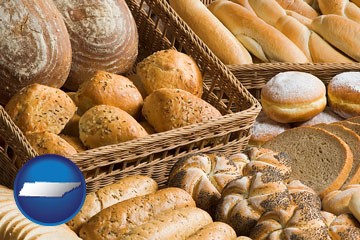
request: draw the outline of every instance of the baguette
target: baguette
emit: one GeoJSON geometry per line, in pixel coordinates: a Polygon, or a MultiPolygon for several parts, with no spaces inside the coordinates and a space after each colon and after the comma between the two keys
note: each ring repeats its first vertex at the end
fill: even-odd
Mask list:
{"type": "Polygon", "coordinates": [[[252,63],[251,57],[247,50],[244,47],[231,33],[206,7],[200,0],[170,0],[170,5],[199,37],[214,53],[218,58],[226,64],[245,64],[252,63]]]}
{"type": "Polygon", "coordinates": [[[209,7],[210,11],[224,23],[229,29],[247,48],[253,54],[264,62],[281,62],[304,63],[309,62],[304,53],[293,43],[275,28],[267,24],[252,14],[240,5],[224,0],[218,0],[210,4],[209,7]]]}
{"type": "Polygon", "coordinates": [[[156,192],[158,187],[156,182],[152,179],[148,177],[144,176],[131,176],[122,179],[116,183],[112,184],[100,189],[96,192],[91,193],[87,195],[83,206],[79,213],[71,220],[67,224],[73,231],[78,232],[80,228],[94,216],[102,210],[111,206],[119,202],[125,201],[125,200],[136,197],[156,192]]]}
{"type": "Polygon", "coordinates": [[[130,199],[116,204],[105,209],[96,215],[80,229],[80,237],[86,240],[118,239],[119,236],[126,233],[131,229],[146,222],[160,214],[166,211],[187,207],[195,207],[195,202],[188,193],[181,189],[177,188],[165,188],[167,189],[160,190],[155,193],[130,199]]]}
{"type": "Polygon", "coordinates": [[[275,27],[280,31],[292,41],[304,52],[308,59],[315,63],[320,62],[327,63],[325,62],[344,63],[349,63],[354,62],[350,59],[339,52],[328,43],[316,33],[310,30],[304,25],[294,18],[290,16],[285,16],[280,18],[277,22],[275,27]]]}
{"type": "Polygon", "coordinates": [[[293,11],[298,13],[308,18],[312,19],[318,16],[319,15],[309,4],[302,0],[276,0],[284,9],[293,11]]]}
{"type": "Polygon", "coordinates": [[[169,239],[174,240],[178,240],[187,239],[191,235],[205,226],[212,222],[210,215],[206,212],[198,208],[192,207],[187,208],[182,208],[177,210],[169,211],[165,213],[160,215],[154,219],[146,223],[136,227],[127,234],[120,239],[127,240],[167,240],[169,239]]]}
{"type": "Polygon", "coordinates": [[[276,23],[280,17],[286,16],[286,11],[274,0],[249,0],[249,3],[254,11],[255,11],[256,15],[267,23],[273,26],[275,26],[276,23]]]}
{"type": "Polygon", "coordinates": [[[335,14],[341,16],[346,17],[358,23],[360,23],[360,9],[357,5],[353,3],[348,0],[318,0],[318,3],[321,11],[323,15],[331,14],[335,14]]]}
{"type": "Polygon", "coordinates": [[[239,4],[244,7],[250,12],[256,16],[256,14],[254,10],[252,8],[249,2],[249,0],[229,0],[235,3],[239,4]]]}
{"type": "Polygon", "coordinates": [[[221,222],[214,222],[205,226],[199,230],[194,234],[190,236],[187,240],[225,240],[234,239],[236,238],[236,234],[233,228],[228,225],[228,224],[221,222]]]}
{"type": "Polygon", "coordinates": [[[341,16],[330,14],[332,15],[323,15],[316,18],[312,21],[311,25],[311,29],[316,32],[331,44],[345,53],[354,59],[360,62],[360,25],[353,21],[341,16]]]}

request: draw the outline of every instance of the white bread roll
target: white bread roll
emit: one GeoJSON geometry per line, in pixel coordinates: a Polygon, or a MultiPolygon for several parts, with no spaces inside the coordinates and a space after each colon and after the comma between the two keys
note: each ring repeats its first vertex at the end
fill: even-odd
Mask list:
{"type": "Polygon", "coordinates": [[[354,215],[359,222],[360,222],[360,191],[354,192],[350,200],[349,204],[349,208],[350,212],[354,215]]]}
{"type": "Polygon", "coordinates": [[[305,53],[309,60],[315,63],[333,63],[349,63],[354,62],[350,59],[339,52],[327,42],[316,33],[310,30],[304,25],[294,18],[290,16],[282,16],[277,22],[275,27],[279,30],[298,46],[301,50],[305,53]]]}
{"type": "Polygon", "coordinates": [[[276,0],[281,6],[282,7],[287,10],[291,10],[300,14],[311,19],[312,19],[318,16],[319,15],[309,4],[302,0],[276,0]]]}
{"type": "Polygon", "coordinates": [[[199,230],[194,234],[187,239],[188,240],[225,240],[234,239],[236,238],[236,234],[233,228],[228,225],[228,224],[221,222],[214,222],[205,226],[199,230]]]}
{"type": "Polygon", "coordinates": [[[293,43],[280,32],[273,27],[267,24],[252,14],[243,7],[235,3],[224,0],[218,0],[210,4],[209,7],[210,11],[224,23],[228,28],[244,45],[249,51],[264,62],[282,62],[305,63],[309,62],[303,52],[293,43]]]}
{"type": "Polygon", "coordinates": [[[247,50],[242,45],[231,33],[206,7],[200,0],[170,0],[170,4],[179,15],[199,37],[214,53],[218,58],[226,64],[245,64],[252,63],[251,57],[247,50]]]}
{"type": "Polygon", "coordinates": [[[325,39],[331,44],[345,53],[354,59],[360,62],[360,25],[353,21],[341,16],[330,14],[332,15],[323,15],[316,18],[312,21],[311,25],[311,29],[315,31],[325,39]]]}
{"type": "Polygon", "coordinates": [[[286,11],[274,0],[249,0],[249,3],[254,11],[255,11],[256,15],[267,23],[273,26],[275,26],[275,25],[279,18],[286,15],[286,11]]]}
{"type": "Polygon", "coordinates": [[[249,2],[249,0],[229,0],[235,3],[239,4],[244,7],[248,10],[253,14],[256,15],[255,11],[252,8],[249,2]]]}
{"type": "Polygon", "coordinates": [[[318,0],[318,3],[321,11],[323,15],[331,14],[335,14],[341,16],[346,17],[358,23],[360,23],[360,9],[357,5],[353,3],[348,0],[318,0]]]}

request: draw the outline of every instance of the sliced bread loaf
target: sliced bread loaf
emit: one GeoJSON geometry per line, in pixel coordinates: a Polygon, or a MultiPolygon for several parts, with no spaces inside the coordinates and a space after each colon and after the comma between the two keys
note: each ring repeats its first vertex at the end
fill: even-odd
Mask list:
{"type": "Polygon", "coordinates": [[[343,140],[349,146],[351,151],[352,151],[353,157],[353,161],[352,168],[350,172],[349,176],[345,183],[346,184],[356,184],[360,183],[360,137],[350,129],[340,125],[334,124],[320,124],[315,126],[313,127],[315,127],[323,129],[330,132],[334,134],[343,140]]]}
{"type": "Polygon", "coordinates": [[[351,122],[347,121],[339,121],[341,122],[336,122],[331,124],[336,124],[341,125],[347,128],[348,128],[354,132],[358,135],[360,136],[360,124],[358,123],[351,122]]]}
{"type": "Polygon", "coordinates": [[[355,116],[357,117],[353,117],[346,120],[346,121],[360,124],[360,116],[355,116]]]}
{"type": "Polygon", "coordinates": [[[322,197],[331,191],[339,189],[344,183],[348,177],[352,167],[353,158],[352,153],[348,145],[338,137],[324,130],[311,127],[299,127],[288,130],[269,141],[263,147],[276,151],[287,153],[291,158],[290,164],[292,169],[291,179],[301,181],[306,185],[312,188],[322,197]]]}

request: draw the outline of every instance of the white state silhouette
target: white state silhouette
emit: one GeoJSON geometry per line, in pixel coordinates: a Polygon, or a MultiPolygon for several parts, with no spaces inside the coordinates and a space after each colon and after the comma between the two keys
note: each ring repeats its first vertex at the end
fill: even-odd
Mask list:
{"type": "Polygon", "coordinates": [[[66,193],[72,191],[77,188],[81,185],[81,182],[25,182],[22,189],[20,190],[19,195],[21,197],[40,197],[59,198],[63,197],[66,193]]]}

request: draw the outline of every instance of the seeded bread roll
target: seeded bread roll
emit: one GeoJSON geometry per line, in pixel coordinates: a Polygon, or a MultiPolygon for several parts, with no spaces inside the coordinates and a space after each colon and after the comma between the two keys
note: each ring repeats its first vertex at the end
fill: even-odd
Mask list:
{"type": "Polygon", "coordinates": [[[190,56],[172,49],[156,52],[143,60],[137,65],[136,71],[139,78],[146,91],[147,95],[149,95],[156,90],[162,88],[170,88],[181,89],[189,92],[196,96],[201,97],[203,90],[203,80],[202,75],[195,61],[190,56]]]}
{"type": "Polygon", "coordinates": [[[335,76],[329,83],[327,88],[328,90],[328,94],[329,104],[333,111],[345,118],[353,117],[360,115],[360,72],[345,72],[335,76]]]}
{"type": "Polygon", "coordinates": [[[154,128],[156,132],[162,132],[182,127],[212,119],[220,117],[221,113],[214,107],[200,98],[197,97],[186,91],[179,89],[162,88],[155,91],[145,99],[142,113],[145,118],[154,128]]]}
{"type": "Polygon", "coordinates": [[[142,240],[151,239],[168,240],[166,239],[177,240],[188,239],[191,235],[212,222],[211,216],[206,212],[198,208],[192,207],[188,207],[174,210],[166,212],[156,217],[148,222],[134,228],[127,234],[121,237],[121,239],[128,240],[142,240]]]}
{"type": "Polygon", "coordinates": [[[56,154],[64,156],[69,156],[77,153],[76,149],[69,143],[66,140],[55,134],[50,132],[26,132],[25,135],[30,144],[38,154],[42,155],[43,154],[56,154]]]}
{"type": "Polygon", "coordinates": [[[253,176],[247,176],[231,181],[224,189],[222,193],[222,197],[216,209],[215,220],[218,221],[224,222],[232,226],[238,235],[248,235],[259,219],[264,212],[269,211],[276,207],[283,208],[287,208],[291,203],[291,198],[289,194],[285,183],[276,179],[276,175],[269,176],[269,175],[261,173],[257,173],[253,176]]]}
{"type": "Polygon", "coordinates": [[[135,86],[132,81],[125,77],[119,75],[113,74],[103,71],[96,71],[90,80],[83,82],[80,86],[76,94],[76,100],[80,115],[84,113],[89,109],[97,105],[108,105],[120,108],[131,115],[131,116],[136,117],[140,111],[142,106],[143,102],[142,96],[135,86]]]}
{"type": "Polygon", "coordinates": [[[75,137],[79,137],[79,127],[80,115],[76,113],[75,113],[72,118],[68,121],[61,133],[67,135],[75,137]]]}
{"type": "Polygon", "coordinates": [[[287,186],[293,202],[296,205],[300,207],[309,206],[316,208],[320,210],[321,208],[321,200],[317,193],[314,190],[297,180],[292,180],[287,186]]]}
{"type": "Polygon", "coordinates": [[[195,207],[195,203],[188,193],[178,188],[165,188],[154,193],[143,196],[141,196],[126,200],[111,206],[103,210],[92,218],[80,230],[80,237],[86,240],[118,239],[123,234],[127,233],[137,226],[143,224],[161,214],[167,211],[188,207],[195,207]]]}
{"type": "Polygon", "coordinates": [[[81,227],[88,222],[91,218],[104,209],[109,207],[115,204],[132,198],[149,194],[156,192],[158,187],[156,182],[152,179],[148,177],[138,175],[140,176],[134,176],[126,177],[113,184],[111,184],[105,187],[100,189],[94,193],[91,193],[87,195],[83,206],[79,213],[71,220],[67,224],[72,230],[78,233],[81,227]]]}
{"type": "Polygon", "coordinates": [[[5,109],[16,125],[24,132],[49,132],[59,134],[66,124],[72,118],[76,111],[76,106],[69,96],[64,92],[58,89],[38,84],[33,84],[24,88],[19,92],[13,96],[6,106],[5,109]]]}
{"type": "Polygon", "coordinates": [[[86,148],[78,137],[70,136],[62,134],[59,135],[59,136],[72,146],[78,153],[81,152],[88,150],[86,148]]]}
{"type": "Polygon", "coordinates": [[[290,163],[292,171],[291,175],[291,179],[299,180],[311,188],[322,197],[331,191],[339,189],[344,183],[348,177],[352,167],[353,157],[352,153],[349,147],[343,140],[327,131],[321,129],[310,127],[299,127],[288,130],[269,141],[263,147],[277,151],[282,151],[288,154],[291,160],[290,163]]]}
{"type": "Polygon", "coordinates": [[[330,14],[334,14],[349,18],[350,19],[358,23],[360,23],[360,8],[353,3],[348,0],[318,0],[318,3],[322,14],[326,15],[330,14]]]}
{"type": "Polygon", "coordinates": [[[322,211],[321,213],[328,227],[328,232],[331,237],[331,239],[360,239],[360,225],[354,217],[350,214],[342,214],[338,216],[336,216],[330,213],[322,211]]]}
{"type": "Polygon", "coordinates": [[[99,105],[90,109],[81,117],[79,122],[80,130],[80,138],[83,143],[86,147],[93,148],[108,145],[115,144],[127,141],[146,136],[148,135],[144,128],[132,117],[124,111],[116,107],[104,105],[99,105]]]}
{"type": "Polygon", "coordinates": [[[177,162],[172,169],[169,176],[168,185],[172,187],[178,187],[183,189],[191,195],[195,201],[198,207],[211,213],[216,205],[221,196],[221,192],[227,183],[236,178],[241,176],[241,173],[237,166],[229,159],[225,157],[216,155],[206,155],[200,154],[192,157],[183,159],[177,162]]]}
{"type": "Polygon", "coordinates": [[[266,83],[261,92],[261,101],[264,111],[268,117],[278,122],[285,123],[304,121],[308,120],[320,113],[326,108],[326,88],[323,82],[316,77],[308,73],[292,71],[287,72],[279,73],[266,83]]]}
{"type": "Polygon", "coordinates": [[[214,222],[207,225],[200,229],[194,234],[190,236],[187,240],[227,240],[234,239],[236,238],[236,234],[234,230],[228,225],[224,223],[220,222],[214,222]]]}
{"type": "Polygon", "coordinates": [[[353,162],[351,170],[347,179],[344,185],[349,184],[359,184],[360,182],[360,150],[359,152],[360,146],[360,136],[348,128],[345,127],[337,124],[321,124],[314,126],[315,127],[323,129],[330,132],[339,137],[348,145],[353,155],[353,162]]]}

